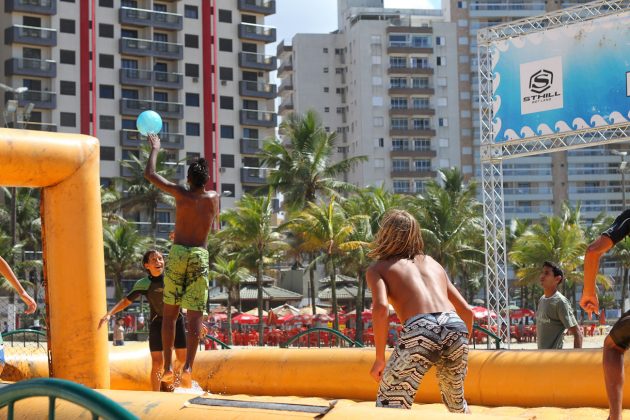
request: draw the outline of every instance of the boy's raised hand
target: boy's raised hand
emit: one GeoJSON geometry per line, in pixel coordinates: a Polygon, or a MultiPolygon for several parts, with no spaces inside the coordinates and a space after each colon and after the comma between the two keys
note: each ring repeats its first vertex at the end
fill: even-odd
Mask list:
{"type": "Polygon", "coordinates": [[[155,134],[149,134],[147,137],[147,139],[149,143],[153,149],[157,149],[159,150],[161,146],[161,142],[159,136],[155,134]]]}

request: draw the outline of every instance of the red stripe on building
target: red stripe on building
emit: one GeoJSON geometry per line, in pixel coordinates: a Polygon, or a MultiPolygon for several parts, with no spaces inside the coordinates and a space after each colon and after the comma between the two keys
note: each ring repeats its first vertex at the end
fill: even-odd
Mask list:
{"type": "Polygon", "coordinates": [[[204,0],[202,3],[202,43],[203,47],[202,62],[203,95],[204,109],[203,133],[204,149],[204,155],[208,161],[209,167],[209,173],[212,174],[208,187],[214,190],[218,189],[219,176],[218,165],[218,136],[216,116],[218,110],[216,105],[218,101],[212,102],[213,95],[217,90],[217,79],[218,73],[216,68],[217,58],[216,46],[217,42],[216,31],[216,16],[215,12],[216,4],[211,0],[204,0]]]}
{"type": "Polygon", "coordinates": [[[89,1],[80,1],[80,7],[79,32],[80,38],[79,53],[80,79],[79,83],[80,97],[80,133],[90,135],[90,62],[89,58],[90,48],[90,4],[94,5],[94,0],[89,1]]]}

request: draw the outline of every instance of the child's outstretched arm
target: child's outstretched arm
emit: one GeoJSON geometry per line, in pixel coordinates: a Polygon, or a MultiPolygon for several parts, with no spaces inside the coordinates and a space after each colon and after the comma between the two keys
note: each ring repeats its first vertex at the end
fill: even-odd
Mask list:
{"type": "Polygon", "coordinates": [[[0,256],[0,274],[2,274],[16,291],[27,306],[27,308],[25,311],[26,314],[31,314],[35,312],[37,305],[33,298],[28,294],[15,275],[11,268],[5,260],[0,256]]]}
{"type": "Polygon", "coordinates": [[[99,322],[98,328],[100,329],[102,325],[106,323],[110,320],[113,315],[123,310],[134,302],[126,297],[124,297],[109,311],[103,316],[99,322]]]}

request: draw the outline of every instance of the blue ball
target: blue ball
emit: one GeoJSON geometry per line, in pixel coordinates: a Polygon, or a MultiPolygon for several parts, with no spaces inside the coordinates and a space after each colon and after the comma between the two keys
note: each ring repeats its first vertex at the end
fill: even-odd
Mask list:
{"type": "Polygon", "coordinates": [[[136,126],[139,132],[144,136],[151,134],[156,134],[160,132],[162,128],[162,120],[159,114],[152,110],[148,110],[143,112],[139,115],[137,119],[136,126]]]}

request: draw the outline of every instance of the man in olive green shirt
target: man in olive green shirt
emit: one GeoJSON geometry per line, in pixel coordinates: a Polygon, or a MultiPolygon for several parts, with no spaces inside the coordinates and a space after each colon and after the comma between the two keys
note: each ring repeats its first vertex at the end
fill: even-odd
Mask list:
{"type": "Polygon", "coordinates": [[[565,330],[574,336],[574,348],[582,348],[582,333],[579,327],[570,304],[566,297],[561,294],[558,290],[558,286],[563,280],[563,271],[554,263],[545,260],[540,277],[540,283],[544,291],[543,295],[539,301],[536,316],[537,338],[538,349],[562,349],[565,330]]]}

